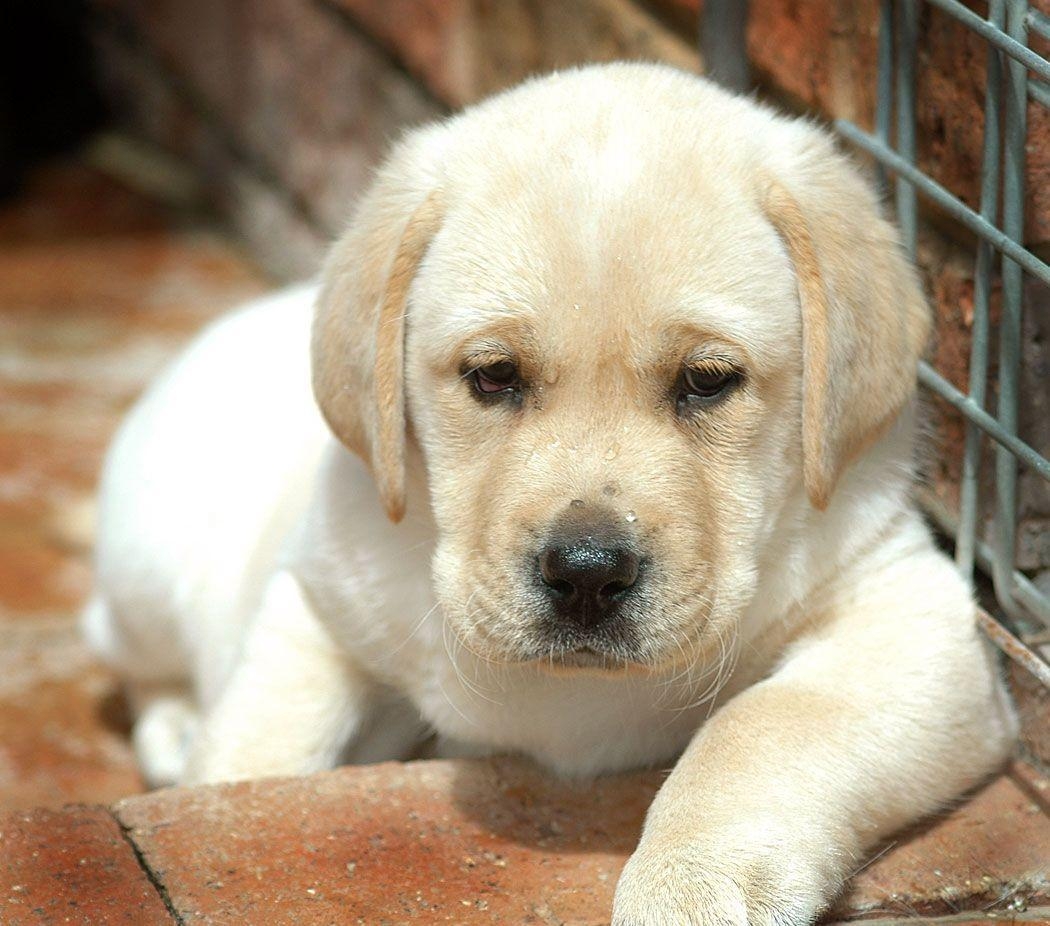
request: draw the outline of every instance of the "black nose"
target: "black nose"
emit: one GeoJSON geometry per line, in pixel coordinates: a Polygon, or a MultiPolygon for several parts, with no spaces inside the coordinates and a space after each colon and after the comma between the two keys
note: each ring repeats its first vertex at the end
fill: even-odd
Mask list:
{"type": "Polygon", "coordinates": [[[586,627],[595,626],[609,615],[634,585],[638,577],[640,557],[622,542],[604,543],[591,535],[568,542],[551,543],[542,550],[539,557],[540,574],[554,608],[560,616],[586,627]]]}

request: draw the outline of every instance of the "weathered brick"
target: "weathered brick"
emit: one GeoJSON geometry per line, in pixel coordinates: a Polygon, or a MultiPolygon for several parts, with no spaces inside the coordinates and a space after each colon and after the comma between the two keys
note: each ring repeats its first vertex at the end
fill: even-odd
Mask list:
{"type": "Polygon", "coordinates": [[[77,801],[106,802],[143,790],[144,785],[127,737],[128,725],[116,678],[91,657],[72,619],[0,621],[0,811],[46,806],[55,808],[77,801]]]}
{"type": "Polygon", "coordinates": [[[201,115],[156,66],[147,48],[130,41],[111,23],[96,30],[94,40],[99,52],[101,78],[125,129],[152,142],[190,167],[202,181],[204,195],[216,212],[222,215],[270,274],[279,279],[301,279],[316,273],[331,238],[309,216],[305,216],[290,193],[263,171],[239,155],[226,130],[201,115]]]}
{"type": "Polygon", "coordinates": [[[473,23],[475,0],[389,0],[383,3],[372,0],[333,0],[402,61],[411,72],[425,83],[436,96],[452,105],[461,105],[476,98],[473,58],[476,44],[473,23]]]}
{"type": "Polygon", "coordinates": [[[82,163],[63,162],[34,172],[25,178],[17,200],[8,200],[0,210],[0,244],[4,249],[67,240],[72,237],[147,235],[164,228],[166,215],[162,208],[106,175],[82,163]]]}
{"type": "MultiPolygon", "coordinates": [[[[1022,326],[1019,383],[1019,434],[1034,448],[1045,454],[1050,454],[1050,288],[1028,278],[1025,293],[1025,308],[1022,326]]],[[[1026,570],[1050,570],[1050,482],[1026,467],[1020,467],[1018,479],[1018,507],[1017,566],[1026,570]]],[[[1050,574],[1044,574],[1045,589],[1050,590],[1050,574]]]]}
{"type": "Polygon", "coordinates": [[[1050,691],[1022,667],[1010,661],[1007,667],[1007,675],[1018,713],[1021,729],[1021,744],[1024,751],[1043,766],[1044,770],[1050,769],[1050,691]]]}
{"type": "Polygon", "coordinates": [[[188,924],[250,922],[274,924],[449,922],[458,924],[547,923],[599,924],[606,922],[617,875],[633,845],[660,776],[622,776],[584,785],[561,784],[522,762],[460,762],[391,764],[343,769],[302,780],[276,780],[159,793],[120,802],[114,811],[131,832],[151,868],[164,880],[173,905],[188,924]]]}
{"type": "MultiPolygon", "coordinates": [[[[538,72],[585,62],[627,57],[661,60],[689,68],[698,66],[692,27],[672,29],[633,0],[573,0],[562,4],[528,0],[452,0],[448,3],[365,0],[281,0],[268,4],[168,0],[148,5],[126,0],[95,0],[133,21],[148,45],[251,158],[314,209],[329,232],[343,221],[348,195],[358,192],[369,167],[398,127],[437,113],[356,31],[370,32],[447,104],[462,105],[538,72]],[[357,30],[334,14],[345,9],[357,30]]],[[[874,117],[878,2],[800,4],[791,0],[753,0],[749,21],[748,52],[766,87],[804,106],[871,125],[874,117]]],[[[941,11],[924,6],[917,86],[920,165],[968,203],[977,205],[983,111],[985,42],[941,11]]],[[[1034,103],[1029,107],[1028,241],[1050,240],[1050,112],[1034,103]]],[[[697,17],[698,0],[661,0],[660,4],[678,24],[697,17]]],[[[169,139],[188,130],[181,122],[161,132],[169,139]]]]}
{"type": "Polygon", "coordinates": [[[149,6],[125,0],[107,0],[112,20],[98,35],[107,92],[130,125],[199,166],[214,200],[280,273],[294,274],[316,270],[325,239],[343,228],[351,205],[387,146],[402,127],[438,116],[438,108],[347,23],[351,16],[370,28],[450,103],[465,103],[537,72],[590,60],[636,57],[669,60],[694,68],[698,59],[690,46],[627,0],[576,0],[569,4],[537,4],[524,2],[376,5],[345,0],[317,3],[287,0],[272,3],[216,4],[198,0],[149,6]],[[214,25],[204,43],[196,40],[200,22],[214,25]],[[116,24],[128,24],[137,37],[130,43],[116,24]]]}
{"type": "MultiPolygon", "coordinates": [[[[644,812],[662,776],[655,774],[619,776],[584,784],[558,782],[527,764],[513,760],[396,763],[345,769],[297,780],[274,780],[158,793],[121,802],[114,809],[166,887],[174,907],[187,923],[265,922],[274,924],[377,923],[414,921],[470,923],[606,923],[616,879],[638,836],[644,812]]],[[[903,835],[856,876],[831,916],[864,916],[878,913],[1001,910],[1046,900],[1050,835],[1045,780],[1019,764],[956,809],[903,835]]]]}
{"type": "Polygon", "coordinates": [[[997,923],[1005,923],[1014,926],[1046,926],[1050,923],[1050,908],[1043,907],[1031,908],[1026,906],[1017,910],[1010,910],[1004,913],[991,913],[984,915],[971,914],[971,915],[922,916],[910,913],[902,915],[883,916],[874,912],[870,918],[826,921],[823,926],[843,926],[847,923],[876,923],[880,926],[993,926],[997,923]]]}
{"type": "MultiPolygon", "coordinates": [[[[974,252],[940,242],[928,235],[920,248],[920,262],[925,271],[928,291],[934,308],[935,331],[930,359],[937,370],[962,392],[968,391],[974,308],[974,252]]],[[[1036,449],[1050,447],[1050,395],[1044,385],[1050,376],[1050,290],[1030,280],[1025,289],[1019,379],[1019,435],[1036,449]]],[[[928,436],[922,456],[926,481],[941,503],[953,514],[958,511],[966,426],[964,417],[944,401],[924,392],[928,436]]],[[[1017,526],[1015,564],[1018,568],[1038,572],[1050,569],[1050,483],[1024,467],[1019,467],[1017,490],[1017,526]]],[[[995,495],[995,461],[991,439],[982,439],[978,510],[979,536],[991,543],[994,539],[995,495]]],[[[995,414],[998,406],[997,384],[999,363],[998,324],[1001,312],[1002,291],[998,279],[993,278],[991,298],[986,409],[995,414]]]]}
{"type": "Polygon", "coordinates": [[[204,323],[244,299],[265,290],[263,279],[230,245],[211,234],[176,227],[176,219],[163,205],[84,165],[56,164],[32,178],[23,194],[0,209],[0,810],[113,800],[144,788],[128,740],[116,677],[93,660],[76,627],[75,616],[91,587],[90,545],[93,528],[93,497],[103,454],[129,403],[204,323]]]}
{"type": "Polygon", "coordinates": [[[4,361],[0,370],[0,487],[0,613],[6,616],[73,611],[82,604],[91,584],[86,551],[70,544],[68,522],[89,506],[103,452],[128,403],[195,330],[215,314],[262,290],[262,281],[228,246],[207,235],[175,234],[161,229],[162,208],[155,207],[153,223],[145,221],[127,191],[79,168],[71,173],[83,182],[75,188],[56,180],[46,181],[0,213],[0,304],[4,361]]]}
{"type": "MultiPolygon", "coordinates": [[[[975,209],[979,208],[985,77],[988,45],[983,39],[941,11],[925,5],[916,84],[919,162],[923,169],[975,209]]],[[[1050,110],[1033,102],[1028,107],[1026,239],[1031,245],[1050,240],[1050,110]]],[[[1032,5],[1050,12],[1050,1],[1032,5]]],[[[984,4],[971,4],[981,15],[985,13],[984,4]]]]}
{"type": "MultiPolygon", "coordinates": [[[[757,70],[774,92],[787,94],[799,102],[833,116],[850,118],[870,128],[874,118],[878,4],[870,0],[855,4],[799,4],[786,0],[755,0],[749,22],[748,49],[757,70]]],[[[974,208],[978,208],[987,45],[978,35],[942,12],[925,5],[921,27],[916,86],[919,166],[974,208]]],[[[1028,106],[1027,241],[1034,243],[1046,241],[1050,235],[1050,112],[1034,102],[1028,106]]]]}
{"type": "Polygon", "coordinates": [[[748,22],[748,52],[759,79],[777,94],[784,94],[807,107],[870,125],[874,118],[878,0],[862,0],[856,3],[797,3],[792,0],[754,0],[748,22]]]}
{"type": "Polygon", "coordinates": [[[170,76],[188,80],[192,88],[215,116],[228,123],[236,122],[246,102],[250,75],[249,51],[244,30],[246,13],[260,4],[224,1],[211,3],[174,0],[95,0],[94,5],[108,14],[125,18],[149,42],[158,66],[168,71],[170,76]]]}
{"type": "Polygon", "coordinates": [[[174,922],[111,815],[102,808],[73,806],[61,811],[36,810],[0,817],[0,921],[6,926],[119,926],[169,926],[174,922]]]}
{"type": "MultiPolygon", "coordinates": [[[[748,53],[761,82],[776,95],[786,95],[798,104],[831,116],[848,118],[870,128],[874,121],[879,3],[875,0],[861,0],[855,3],[799,3],[794,0],[751,0],[748,29],[748,53]]],[[[978,206],[987,43],[966,27],[931,5],[923,5],[916,81],[919,166],[974,208],[978,206]]],[[[1035,244],[1050,240],[1050,111],[1033,101],[1028,108],[1026,241],[1035,244]]],[[[687,9],[696,15],[702,4],[695,0],[655,0],[679,16],[687,9]]],[[[1045,56],[1050,45],[1033,36],[1032,45],[1045,56]]],[[[1045,13],[1050,12],[1050,0],[1039,0],[1031,5],[1045,13]]],[[[982,16],[987,14],[985,4],[968,4],[982,16]]]]}
{"type": "Polygon", "coordinates": [[[890,842],[888,850],[865,867],[855,876],[831,915],[860,914],[881,916],[956,913],[962,911],[1005,912],[1050,900],[1050,782],[1024,763],[1014,763],[1007,772],[980,789],[970,800],[890,842]]]}
{"type": "MultiPolygon", "coordinates": [[[[933,313],[934,331],[927,359],[953,385],[964,392],[968,390],[970,355],[974,315],[973,257],[970,251],[944,243],[937,235],[924,234],[920,242],[919,260],[933,313]]],[[[949,512],[957,513],[965,436],[965,421],[955,409],[928,393],[922,392],[923,437],[920,454],[925,482],[949,512]]],[[[982,485],[986,499],[990,498],[992,470],[987,466],[982,469],[982,485]]],[[[999,318],[999,290],[995,288],[992,315],[999,318]]],[[[994,355],[991,368],[994,374],[994,355]]]]}
{"type": "Polygon", "coordinates": [[[110,0],[111,34],[102,38],[103,47],[111,47],[121,24],[130,27],[134,49],[116,52],[125,59],[108,76],[109,91],[127,103],[140,127],[156,140],[189,158],[207,174],[212,190],[229,189],[235,164],[287,197],[290,208],[299,211],[322,234],[333,234],[344,227],[352,203],[388,144],[404,126],[426,121],[439,113],[439,108],[367,41],[350,29],[342,13],[329,3],[280,0],[270,2],[224,3],[196,0],[154,6],[127,0],[110,0]],[[170,95],[157,110],[146,110],[133,99],[139,83],[153,82],[152,96],[170,95]]]}
{"type": "Polygon", "coordinates": [[[632,0],[571,0],[555,3],[532,0],[454,0],[448,3],[385,3],[378,0],[332,0],[352,12],[353,16],[369,29],[440,97],[454,106],[466,104],[539,73],[589,62],[630,59],[662,61],[695,71],[700,65],[693,41],[683,38],[632,0]]]}

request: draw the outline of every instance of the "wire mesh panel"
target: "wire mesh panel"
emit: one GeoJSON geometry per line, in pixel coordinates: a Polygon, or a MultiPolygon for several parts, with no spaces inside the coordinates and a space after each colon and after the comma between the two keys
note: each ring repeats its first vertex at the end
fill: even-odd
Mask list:
{"type": "MultiPolygon", "coordinates": [[[[1024,466],[1043,480],[1050,481],[1050,459],[1017,435],[1025,277],[1050,287],[1050,266],[1024,245],[1027,101],[1050,107],[1050,62],[1028,47],[1029,31],[1050,41],[1050,18],[1030,8],[1025,0],[988,0],[986,18],[956,0],[883,0],[880,8],[875,130],[869,133],[850,120],[838,119],[832,124],[841,137],[873,158],[884,190],[891,189],[904,244],[916,257],[920,205],[924,200],[971,231],[978,242],[974,259],[974,306],[967,393],[960,391],[928,363],[920,364],[919,382],[961,413],[966,423],[957,517],[940,509],[930,512],[956,540],[956,564],[969,578],[977,565],[991,577],[996,600],[1012,629],[981,614],[982,627],[1005,652],[1050,686],[1050,666],[1016,635],[1040,638],[1050,626],[1050,598],[1016,567],[1016,539],[1018,524],[1018,466],[1024,466]],[[979,205],[976,211],[916,166],[916,65],[924,4],[958,21],[988,43],[979,205]],[[987,439],[994,443],[994,523],[989,540],[979,530],[982,446],[987,439]],[[1002,303],[998,327],[997,377],[994,403],[990,401],[991,295],[996,268],[1001,282],[1002,303]]],[[[741,0],[710,0],[705,8],[705,48],[719,48],[721,59],[747,56],[741,28],[714,40],[709,30],[728,18],[718,12],[724,7],[741,7],[741,0]]]]}

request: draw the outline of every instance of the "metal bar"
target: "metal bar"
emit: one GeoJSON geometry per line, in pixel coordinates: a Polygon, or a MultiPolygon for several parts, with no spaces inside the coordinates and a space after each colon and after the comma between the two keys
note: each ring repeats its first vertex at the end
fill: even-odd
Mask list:
{"type": "MultiPolygon", "coordinates": [[[[918,0],[897,0],[895,13],[898,29],[896,37],[897,46],[896,67],[896,147],[899,156],[909,164],[914,164],[916,155],[915,97],[915,67],[918,37],[918,0]]],[[[915,186],[899,173],[896,185],[896,211],[904,245],[909,254],[915,258],[917,243],[917,203],[915,186]]]]}
{"type": "Polygon", "coordinates": [[[957,0],[926,0],[962,23],[1013,59],[1045,79],[1050,80],[1050,63],[1018,40],[1013,29],[1005,33],[969,9],[957,0]]]}
{"type": "MultiPolygon", "coordinates": [[[[877,99],[875,123],[875,134],[883,145],[890,146],[894,110],[893,91],[894,27],[893,0],[881,0],[877,58],[877,99]]],[[[876,182],[882,195],[887,196],[889,192],[889,176],[884,166],[876,161],[876,182]]]]}
{"type": "MultiPolygon", "coordinates": [[[[1015,569],[1013,576],[1015,597],[1039,622],[1039,628],[1050,628],[1050,599],[1022,573],[1015,569]]],[[[958,529],[958,522],[954,515],[932,490],[920,488],[917,493],[921,506],[925,512],[945,535],[956,536],[958,529]]],[[[978,565],[990,575],[993,567],[994,553],[990,544],[978,538],[975,544],[975,557],[978,565]]],[[[1027,634],[1027,628],[1036,626],[1030,621],[1023,621],[1024,626],[1018,628],[1027,634]]]]}
{"type": "Polygon", "coordinates": [[[1050,666],[1032,650],[982,609],[977,608],[977,622],[979,627],[998,648],[1033,675],[1045,686],[1050,687],[1050,666]]]}
{"type": "Polygon", "coordinates": [[[838,119],[832,124],[838,133],[875,157],[898,175],[905,177],[930,199],[976,234],[988,241],[1001,252],[1009,256],[1034,277],[1050,285],[1050,266],[1045,263],[985,220],[941,186],[903,159],[873,136],[847,120],[838,119]]]}
{"type": "Polygon", "coordinates": [[[1026,19],[1027,24],[1031,30],[1045,40],[1050,40],[1050,17],[1038,10],[1034,9],[1028,11],[1026,19]]]}
{"type": "MultiPolygon", "coordinates": [[[[1003,196],[1003,232],[1011,239],[1019,243],[1023,241],[1027,121],[1027,71],[1021,62],[1014,60],[1007,63],[1005,88],[1003,196]]],[[[1023,282],[1022,267],[1004,255],[1001,269],[1003,301],[999,330],[998,421],[1005,432],[1016,436],[1018,424],[1018,393],[1022,322],[1023,282]]],[[[1016,495],[1017,458],[1001,445],[996,450],[996,524],[994,548],[993,581],[997,599],[1008,615],[1017,617],[1017,606],[1014,600],[1013,581],[1017,519],[1016,495]]],[[[1007,0],[1007,29],[1014,40],[1026,38],[1025,21],[1028,9],[1026,0],[1007,0]]]]}
{"type": "MultiPolygon", "coordinates": [[[[1031,638],[1047,633],[1046,627],[1050,624],[1050,602],[1021,572],[1014,572],[1017,600],[1042,621],[1044,629],[1029,632],[1021,628],[1021,632],[1026,638],[1022,645],[1033,642],[1031,638]]],[[[942,501],[930,490],[919,489],[919,500],[924,510],[944,533],[954,535],[958,525],[942,501]]],[[[1007,639],[1001,635],[992,636],[999,627],[1013,639],[1013,635],[978,607],[978,624],[984,628],[988,627],[981,615],[996,625],[988,634],[1003,651],[1007,651],[1002,644],[1007,639]]],[[[977,557],[981,567],[990,572],[994,555],[990,546],[979,539],[977,545],[977,557]]],[[[1036,660],[1034,673],[1039,677],[1044,667],[1050,668],[1035,652],[1031,656],[1036,660]]],[[[1021,662],[1025,667],[1032,671],[1032,662],[1021,662]]],[[[1029,627],[1038,627],[1027,621],[1023,621],[1029,627]]],[[[1044,683],[1049,684],[1044,678],[1044,683]]]]}
{"type": "MultiPolygon", "coordinates": [[[[980,217],[994,226],[997,220],[1000,165],[1000,102],[1002,85],[1000,54],[990,46],[987,54],[980,206],[980,217]]],[[[988,241],[979,238],[974,275],[975,285],[974,308],[969,375],[969,398],[979,408],[984,409],[986,398],[991,281],[994,252],[988,241]]],[[[960,486],[959,522],[956,537],[955,563],[966,577],[973,574],[979,497],[979,478],[981,458],[980,431],[973,421],[967,418],[960,486]]],[[[989,21],[998,28],[1002,27],[1005,18],[1003,0],[989,0],[989,21]]]]}
{"type": "MultiPolygon", "coordinates": [[[[1015,599],[1034,616],[1038,618],[1045,624],[1050,624],[1050,600],[1029,578],[1015,569],[1013,575],[1013,589],[1015,599]]],[[[987,571],[991,572],[991,565],[987,571]]]]}
{"type": "Polygon", "coordinates": [[[1050,83],[1033,79],[1028,81],[1028,94],[1032,100],[1045,107],[1050,109],[1050,83]]]}
{"type": "Polygon", "coordinates": [[[968,397],[953,386],[924,361],[919,363],[918,377],[921,383],[936,393],[961,412],[978,427],[1004,448],[1045,479],[1050,480],[1050,461],[1014,434],[1003,428],[1000,422],[982,409],[968,397]]]}
{"type": "Polygon", "coordinates": [[[750,67],[746,44],[746,28],[749,9],[748,0],[707,0],[703,8],[700,30],[700,48],[707,75],[726,88],[739,92],[747,92],[751,86],[750,67]]]}

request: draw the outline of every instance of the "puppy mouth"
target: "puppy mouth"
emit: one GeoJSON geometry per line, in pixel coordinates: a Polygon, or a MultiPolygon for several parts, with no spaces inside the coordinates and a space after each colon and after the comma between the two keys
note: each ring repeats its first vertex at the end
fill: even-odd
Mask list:
{"type": "MultiPolygon", "coordinates": [[[[609,663],[610,657],[587,646],[585,646],[572,650],[564,651],[554,655],[553,660],[558,667],[571,668],[599,668],[609,663]]],[[[617,664],[621,661],[612,657],[617,664]]]]}
{"type": "Polygon", "coordinates": [[[475,590],[466,598],[475,604],[469,625],[457,620],[451,627],[468,652],[488,662],[533,667],[541,671],[558,672],[622,673],[626,671],[647,671],[652,669],[651,655],[642,644],[639,631],[630,618],[621,613],[590,626],[564,620],[551,610],[545,601],[526,600],[511,607],[487,594],[475,590]],[[479,613],[492,618],[478,617],[479,613]]]}
{"type": "Polygon", "coordinates": [[[584,673],[617,674],[645,669],[648,665],[637,658],[620,651],[587,644],[554,646],[525,658],[523,662],[532,663],[540,670],[557,674],[568,673],[584,673]]]}

